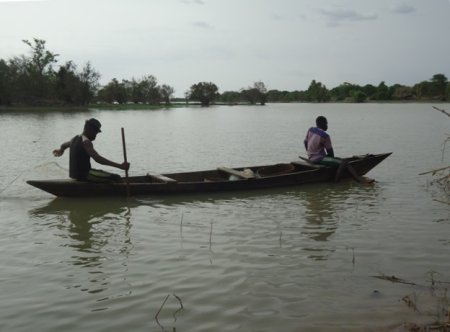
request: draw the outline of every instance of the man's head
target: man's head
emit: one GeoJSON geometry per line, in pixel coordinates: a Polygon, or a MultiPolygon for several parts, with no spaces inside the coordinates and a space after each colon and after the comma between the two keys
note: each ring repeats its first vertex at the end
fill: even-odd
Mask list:
{"type": "Polygon", "coordinates": [[[327,120],[324,116],[320,116],[316,118],[316,126],[321,129],[325,131],[328,129],[328,125],[327,120]]]}
{"type": "Polygon", "coordinates": [[[95,140],[96,136],[100,131],[101,133],[101,124],[97,119],[93,118],[86,120],[84,127],[84,134],[91,140],[95,140]]]}

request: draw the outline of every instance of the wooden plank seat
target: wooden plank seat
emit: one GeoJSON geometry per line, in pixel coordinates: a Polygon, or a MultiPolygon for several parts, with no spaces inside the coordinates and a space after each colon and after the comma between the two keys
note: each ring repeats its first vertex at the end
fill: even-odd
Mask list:
{"type": "Polygon", "coordinates": [[[163,175],[161,174],[155,174],[147,173],[148,178],[149,177],[156,182],[161,183],[175,183],[178,181],[174,179],[163,175]]]}
{"type": "Polygon", "coordinates": [[[240,171],[233,169],[225,167],[218,167],[217,169],[218,171],[226,173],[230,175],[234,175],[240,178],[245,179],[250,179],[255,177],[254,174],[248,174],[242,171],[240,171]]]}

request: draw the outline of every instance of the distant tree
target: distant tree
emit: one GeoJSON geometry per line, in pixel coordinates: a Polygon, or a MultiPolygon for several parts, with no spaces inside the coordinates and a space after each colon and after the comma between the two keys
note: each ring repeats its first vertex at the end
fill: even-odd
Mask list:
{"type": "Polygon", "coordinates": [[[119,84],[119,81],[115,78],[105,86],[99,90],[98,95],[98,99],[103,102],[112,103],[116,102],[120,104],[125,104],[129,99],[128,97],[127,84],[126,80],[119,84]]]}
{"type": "Polygon", "coordinates": [[[47,41],[35,38],[34,37],[33,42],[27,40],[23,40],[24,43],[29,46],[32,50],[32,54],[31,59],[28,64],[28,68],[31,72],[35,72],[41,75],[52,72],[52,65],[58,61],[56,59],[59,55],[46,50],[45,45],[47,41]]]}
{"type": "Polygon", "coordinates": [[[330,96],[333,100],[338,101],[343,101],[352,97],[352,91],[356,90],[357,88],[356,86],[350,83],[346,82],[345,82],[330,90],[330,96]]]}
{"type": "Polygon", "coordinates": [[[432,86],[431,82],[426,81],[422,81],[422,82],[415,84],[412,89],[413,89],[413,91],[416,96],[416,98],[420,100],[421,99],[429,97],[432,95],[432,86]]]}
{"type": "Polygon", "coordinates": [[[132,102],[136,104],[139,103],[144,103],[145,99],[143,89],[140,88],[140,82],[133,78],[130,83],[130,97],[132,102]]]}
{"type": "Polygon", "coordinates": [[[289,101],[306,101],[306,92],[304,91],[300,91],[294,90],[296,91],[289,92],[287,96],[289,101]]]}
{"type": "Polygon", "coordinates": [[[257,102],[259,102],[262,106],[263,104],[264,106],[267,101],[267,89],[262,81],[257,81],[259,82],[255,82],[253,87],[257,92],[257,102]]]}
{"type": "Polygon", "coordinates": [[[10,69],[8,65],[4,60],[0,59],[0,105],[9,105],[12,103],[13,93],[13,85],[14,83],[11,78],[10,69]]]}
{"type": "Polygon", "coordinates": [[[239,92],[235,91],[226,91],[221,94],[220,93],[219,99],[221,102],[229,104],[236,104],[241,101],[241,95],[239,92]]]}
{"type": "Polygon", "coordinates": [[[270,102],[286,102],[285,98],[284,98],[286,93],[290,93],[288,91],[270,90],[267,93],[267,100],[270,102]]]}
{"type": "Polygon", "coordinates": [[[45,47],[46,41],[40,39],[34,38],[32,42],[25,40],[22,41],[31,48],[31,57],[26,58],[26,73],[28,81],[29,96],[35,99],[35,101],[43,99],[48,99],[50,94],[51,82],[54,73],[53,68],[53,64],[57,62],[57,57],[60,55],[48,51],[45,47]]]}
{"type": "Polygon", "coordinates": [[[92,67],[89,62],[84,67],[81,72],[78,72],[76,66],[72,61],[68,61],[65,65],[59,67],[59,70],[55,73],[54,86],[55,96],[57,100],[67,104],[80,105],[85,105],[91,102],[96,94],[98,87],[98,81],[100,76],[92,67]]]}
{"type": "Polygon", "coordinates": [[[392,99],[400,100],[404,100],[411,99],[413,96],[413,91],[411,87],[406,86],[397,84],[392,87],[393,88],[392,99]]]}
{"type": "Polygon", "coordinates": [[[428,81],[423,81],[414,85],[412,88],[413,93],[415,94],[417,99],[434,99],[447,100],[448,96],[447,90],[449,85],[448,80],[446,76],[442,74],[436,74],[428,81]]]}
{"type": "Polygon", "coordinates": [[[299,90],[291,91],[287,91],[271,90],[267,92],[267,101],[270,102],[298,102],[305,101],[307,100],[305,91],[297,91],[299,90]]]}
{"type": "Polygon", "coordinates": [[[255,88],[250,88],[246,89],[241,89],[240,94],[242,99],[247,102],[253,105],[257,103],[259,95],[259,91],[255,88]]]}
{"type": "Polygon", "coordinates": [[[374,96],[373,99],[378,100],[388,100],[392,99],[390,97],[389,88],[385,83],[383,80],[378,86],[377,88],[374,96]]]}
{"type": "Polygon", "coordinates": [[[54,68],[59,55],[47,50],[45,40],[35,38],[31,41],[23,40],[24,43],[32,49],[29,56],[22,55],[11,58],[8,61],[0,60],[0,104],[22,104],[31,106],[41,104],[49,105],[72,104],[82,105],[90,102],[95,95],[98,87],[98,80],[100,76],[93,68],[89,62],[85,66],[82,71],[78,71],[76,66],[71,60],[56,69],[54,68]],[[7,84],[6,89],[4,84],[7,84]]]}
{"type": "Polygon", "coordinates": [[[188,93],[189,99],[194,100],[200,101],[202,106],[209,106],[218,96],[218,87],[214,83],[210,82],[199,82],[199,83],[192,85],[188,93]]]}
{"type": "Polygon", "coordinates": [[[20,56],[16,56],[12,58],[8,61],[8,74],[11,84],[8,89],[11,94],[11,99],[12,103],[30,103],[35,98],[32,94],[32,89],[31,84],[28,73],[27,68],[28,59],[24,55],[20,56]]]}
{"type": "Polygon", "coordinates": [[[169,105],[172,97],[175,91],[174,88],[168,85],[163,84],[160,88],[160,94],[166,105],[169,105]]]}
{"type": "Polygon", "coordinates": [[[140,83],[140,87],[142,90],[144,95],[144,99],[146,103],[153,104],[159,104],[162,98],[161,96],[156,77],[152,75],[148,75],[143,78],[140,83]]]}
{"type": "Polygon", "coordinates": [[[446,90],[448,84],[448,80],[446,76],[442,74],[435,74],[431,79],[432,87],[434,95],[442,100],[446,100],[447,96],[446,90]]]}
{"type": "Polygon", "coordinates": [[[133,78],[131,81],[127,81],[127,87],[131,101],[135,103],[159,104],[163,97],[159,88],[156,77],[152,75],[148,75],[138,79],[133,78]]]}
{"type": "Polygon", "coordinates": [[[312,80],[308,89],[306,92],[307,100],[308,101],[325,102],[330,100],[330,97],[329,92],[326,87],[326,86],[321,83],[314,80],[312,80]]]}
{"type": "Polygon", "coordinates": [[[361,89],[361,91],[365,93],[368,99],[373,99],[374,95],[375,96],[377,89],[374,85],[370,84],[365,84],[361,89]]]}
{"type": "Polygon", "coordinates": [[[61,66],[57,72],[56,72],[54,84],[55,88],[55,92],[57,99],[69,104],[75,104],[77,98],[74,92],[79,89],[80,82],[76,74],[76,65],[72,61],[68,61],[65,65],[61,66]]]}
{"type": "Polygon", "coordinates": [[[267,94],[269,95],[267,97],[269,102],[282,102],[283,100],[283,95],[281,91],[277,90],[269,90],[267,94]]]}
{"type": "Polygon", "coordinates": [[[352,100],[357,103],[361,103],[367,100],[367,96],[363,91],[359,90],[353,90],[351,94],[352,96],[352,100]]]}
{"type": "Polygon", "coordinates": [[[80,90],[80,96],[79,103],[84,105],[90,103],[94,98],[99,87],[99,83],[100,75],[92,66],[90,62],[87,62],[80,73],[77,75],[79,79],[81,84],[80,90]]]}

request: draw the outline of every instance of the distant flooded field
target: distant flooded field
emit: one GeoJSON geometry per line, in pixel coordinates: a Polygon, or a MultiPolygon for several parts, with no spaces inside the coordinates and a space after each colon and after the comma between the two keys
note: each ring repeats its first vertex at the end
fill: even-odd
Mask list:
{"type": "Polygon", "coordinates": [[[271,104],[264,106],[245,106],[181,107],[157,110],[19,111],[0,111],[0,134],[3,142],[0,179],[0,242],[2,266],[1,282],[0,325],[2,331],[269,331],[398,331],[404,322],[421,324],[446,321],[449,301],[446,291],[450,282],[449,207],[434,199],[448,199],[430,182],[432,177],[421,173],[448,165],[450,153],[443,144],[449,132],[450,119],[434,110],[431,104],[271,104]],[[327,116],[336,154],[343,157],[359,154],[390,152],[394,153],[367,175],[377,180],[373,186],[364,186],[351,181],[252,192],[164,197],[69,199],[55,198],[25,184],[30,179],[64,178],[68,176],[68,152],[62,158],[53,158],[51,151],[81,131],[85,120],[94,116],[102,122],[102,131],[93,145],[101,154],[115,161],[123,160],[120,127],[125,128],[130,175],[158,172],[186,171],[288,162],[304,155],[303,138],[318,115],[327,116]]]}

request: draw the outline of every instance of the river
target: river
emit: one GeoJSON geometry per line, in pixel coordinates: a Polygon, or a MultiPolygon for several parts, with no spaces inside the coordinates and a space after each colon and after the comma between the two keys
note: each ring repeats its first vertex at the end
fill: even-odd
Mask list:
{"type": "Polygon", "coordinates": [[[431,182],[432,176],[418,174],[448,165],[450,152],[443,145],[449,131],[450,119],[434,110],[432,104],[403,103],[399,104],[269,104],[265,106],[222,106],[143,110],[33,111],[0,111],[0,131],[2,146],[0,185],[0,258],[2,265],[0,289],[0,331],[10,331],[257,331],[394,331],[405,322],[424,323],[442,319],[449,302],[445,290],[450,280],[449,208],[435,199],[447,199],[431,182]],[[252,192],[164,197],[72,199],[59,199],[26,185],[25,180],[68,177],[68,153],[57,159],[50,152],[81,131],[85,119],[96,117],[104,125],[94,144],[101,154],[118,162],[123,160],[120,128],[125,127],[130,176],[153,172],[186,171],[288,162],[304,154],[303,141],[306,132],[318,115],[327,116],[336,154],[342,156],[371,153],[394,152],[391,156],[369,173],[377,182],[372,186],[364,186],[352,181],[252,192]],[[382,278],[393,276],[414,284],[394,282],[382,278]]]}

